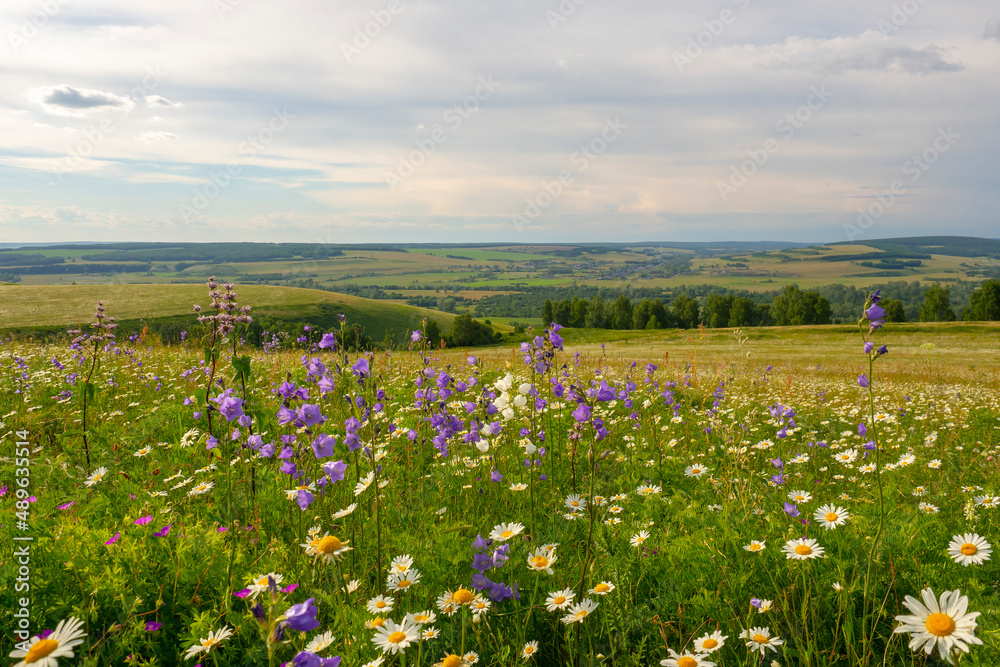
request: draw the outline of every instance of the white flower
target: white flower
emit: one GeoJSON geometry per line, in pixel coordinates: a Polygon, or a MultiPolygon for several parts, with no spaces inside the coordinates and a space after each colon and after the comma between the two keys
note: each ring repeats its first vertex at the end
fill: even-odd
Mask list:
{"type": "Polygon", "coordinates": [[[85,486],[91,487],[100,482],[101,482],[108,472],[107,468],[102,466],[95,470],[93,474],[87,478],[85,482],[85,486]]]}
{"type": "Polygon", "coordinates": [[[717,630],[711,634],[707,634],[695,640],[694,645],[694,650],[699,653],[708,654],[719,650],[725,643],[728,636],[722,635],[721,631],[717,630]]]}
{"type": "Polygon", "coordinates": [[[32,637],[27,649],[19,648],[10,653],[9,657],[22,659],[13,667],[25,667],[29,665],[40,667],[57,667],[58,663],[57,658],[75,658],[73,648],[82,643],[86,637],[86,632],[82,630],[83,622],[78,618],[72,617],[59,622],[54,631],[44,639],[39,636],[32,637]]]}
{"type": "Polygon", "coordinates": [[[316,636],[308,643],[305,649],[306,651],[317,654],[325,650],[331,646],[335,640],[334,635],[328,631],[316,636]]]}
{"type": "Polygon", "coordinates": [[[376,628],[376,634],[372,640],[380,649],[384,653],[397,654],[419,639],[419,626],[405,621],[399,625],[389,618],[381,627],[376,628]]]}
{"type": "Polygon", "coordinates": [[[956,649],[968,653],[970,644],[982,644],[982,641],[973,635],[977,625],[975,619],[980,612],[967,613],[968,598],[961,595],[959,590],[945,591],[938,600],[931,589],[924,589],[920,592],[924,604],[910,596],[905,596],[904,605],[914,614],[895,617],[902,625],[894,630],[894,633],[910,633],[911,637],[909,644],[910,650],[917,651],[923,649],[928,656],[936,646],[941,658],[952,664],[952,651],[956,649]]]}
{"type": "Polygon", "coordinates": [[[519,523],[503,523],[494,527],[489,535],[490,539],[501,542],[504,542],[522,533],[524,529],[523,525],[519,523]]]}
{"type": "Polygon", "coordinates": [[[785,643],[778,636],[771,637],[769,627],[754,627],[749,630],[744,630],[739,634],[740,638],[746,640],[747,647],[754,651],[759,650],[762,657],[768,649],[777,653],[777,646],[785,643]]]}
{"type": "Polygon", "coordinates": [[[840,525],[844,525],[849,517],[849,513],[845,509],[828,504],[819,508],[814,515],[815,520],[827,530],[833,529],[840,525]]]}
{"type": "Polygon", "coordinates": [[[824,548],[820,546],[816,540],[805,538],[789,540],[782,549],[786,555],[786,559],[792,559],[801,560],[819,558],[823,557],[825,552],[824,548]]]}
{"type": "Polygon", "coordinates": [[[664,667],[715,667],[716,663],[706,660],[707,655],[692,653],[688,651],[679,654],[671,649],[667,649],[671,658],[664,659],[660,661],[660,665],[664,667]]]}
{"type": "Polygon", "coordinates": [[[220,645],[222,641],[230,637],[234,632],[225,625],[221,630],[215,631],[210,631],[208,637],[201,639],[199,643],[191,646],[186,650],[185,659],[189,659],[196,656],[201,653],[208,653],[214,648],[220,645]]]}
{"type": "Polygon", "coordinates": [[[565,624],[582,623],[586,617],[593,613],[599,605],[588,598],[584,598],[580,603],[573,605],[569,608],[568,613],[560,620],[565,624]]]}
{"type": "Polygon", "coordinates": [[[955,562],[967,566],[971,564],[980,565],[989,559],[992,552],[992,545],[978,534],[967,533],[963,535],[954,535],[948,547],[949,554],[955,562]]]}

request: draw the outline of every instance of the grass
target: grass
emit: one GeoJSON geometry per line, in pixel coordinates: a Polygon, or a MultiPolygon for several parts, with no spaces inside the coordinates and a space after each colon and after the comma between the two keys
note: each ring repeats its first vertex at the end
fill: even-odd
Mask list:
{"type": "MultiPolygon", "coordinates": [[[[195,329],[186,345],[123,344],[118,353],[9,341],[2,344],[0,411],[6,430],[28,444],[0,480],[0,535],[30,537],[31,633],[74,616],[84,621],[77,659],[86,664],[187,664],[184,653],[202,647],[209,632],[228,628],[234,633],[196,658],[204,665],[275,665],[289,661],[322,631],[335,637],[321,655],[339,655],[347,665],[370,664],[379,654],[372,625],[430,609],[437,618],[417,631],[436,630],[384,662],[422,667],[474,650],[481,665],[643,666],[657,663],[718,628],[728,639],[706,659],[721,665],[759,666],[761,658],[738,637],[741,628],[766,627],[774,643],[763,664],[839,667],[930,664],[894,632],[905,595],[961,589],[980,625],[964,667],[1000,664],[995,560],[962,567],[946,551],[953,535],[973,532],[999,543],[1000,510],[974,500],[996,496],[1000,433],[995,325],[890,325],[878,338],[891,352],[875,361],[870,396],[855,379],[869,368],[857,332],[849,327],[790,327],[732,331],[564,331],[567,346],[538,374],[518,347],[367,354],[364,375],[357,357],[288,342],[278,350],[217,348],[213,387],[198,365],[210,340],[195,329]],[[285,381],[301,386],[326,421],[282,425],[278,412],[307,402],[274,393],[285,381]],[[316,628],[275,632],[294,604],[315,602],[316,628]],[[583,617],[568,605],[550,612],[545,600],[564,588],[597,604],[583,617]],[[788,560],[781,547],[805,534],[824,549],[821,559],[788,560]],[[469,606],[454,592],[472,586],[473,564],[498,587],[469,606]],[[837,463],[833,454],[865,453],[857,425],[863,422],[880,446],[868,459],[837,463]],[[207,398],[226,389],[247,402],[226,415],[209,411],[207,398]],[[846,524],[824,530],[813,514],[833,502],[848,515],[846,524]],[[103,357],[89,391],[74,374],[95,353],[103,357]],[[95,463],[88,471],[80,443],[86,427],[95,463]],[[588,418],[564,391],[572,386],[593,412],[588,418]],[[813,498],[796,501],[792,517],[785,501],[803,489],[813,498]],[[395,577],[391,563],[404,555],[413,560],[395,577]],[[526,663],[520,652],[534,640],[539,652],[526,663]],[[274,592],[260,591],[269,574],[280,579],[274,592]],[[744,549],[753,539],[766,541],[759,554],[744,549]],[[772,607],[759,613],[750,600],[768,600],[772,607]],[[79,397],[92,395],[86,422],[79,397]],[[35,499],[17,506],[16,488],[35,499]],[[497,530],[493,543],[475,542],[497,530]],[[517,583],[517,600],[503,588],[517,583]]],[[[240,288],[240,300],[296,310],[304,306],[302,294],[240,288]]],[[[0,588],[0,624],[13,628],[20,601],[8,585],[0,588]]],[[[108,306],[135,313],[145,306],[118,293],[108,306]]],[[[14,581],[14,559],[0,553],[4,581],[14,581]]]]}
{"type": "MultiPolygon", "coordinates": [[[[150,319],[192,314],[194,303],[208,307],[207,289],[202,285],[118,285],[37,286],[29,285],[0,286],[0,320],[8,327],[30,327],[75,326],[90,323],[97,300],[103,300],[109,314],[121,320],[150,319]]],[[[455,316],[442,312],[324,291],[272,286],[241,285],[237,288],[241,304],[252,305],[254,313],[296,321],[307,321],[319,308],[334,309],[350,314],[354,321],[366,327],[371,335],[377,339],[390,329],[398,331],[419,328],[423,317],[435,319],[446,331],[455,316]]]]}

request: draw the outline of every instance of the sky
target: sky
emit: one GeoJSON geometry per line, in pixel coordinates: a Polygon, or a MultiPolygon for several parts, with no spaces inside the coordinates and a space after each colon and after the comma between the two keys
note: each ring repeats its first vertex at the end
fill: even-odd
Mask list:
{"type": "Polygon", "coordinates": [[[843,0],[802,3],[789,0],[356,0],[5,0],[0,5],[0,243],[105,241],[538,242],[769,240],[813,243],[922,235],[999,236],[997,158],[1000,153],[1000,5],[984,0],[843,0]]]}

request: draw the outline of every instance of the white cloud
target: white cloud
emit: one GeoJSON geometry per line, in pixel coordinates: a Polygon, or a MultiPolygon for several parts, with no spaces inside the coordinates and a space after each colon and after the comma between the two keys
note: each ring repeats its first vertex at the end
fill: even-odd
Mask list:
{"type": "Polygon", "coordinates": [[[177,135],[173,133],[164,131],[146,131],[139,135],[137,139],[144,142],[151,143],[177,139],[177,135]]]}
{"type": "Polygon", "coordinates": [[[147,106],[153,108],[183,108],[185,104],[177,102],[173,102],[159,95],[147,95],[144,100],[147,106]]]}

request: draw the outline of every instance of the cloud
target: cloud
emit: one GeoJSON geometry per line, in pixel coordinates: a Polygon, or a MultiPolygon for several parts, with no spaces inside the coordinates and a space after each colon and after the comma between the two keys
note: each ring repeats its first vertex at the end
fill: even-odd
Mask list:
{"type": "Polygon", "coordinates": [[[987,39],[992,39],[1000,41],[1000,19],[993,19],[988,22],[984,31],[983,37],[987,39]]]}
{"type": "Polygon", "coordinates": [[[964,65],[946,59],[944,50],[933,45],[917,47],[893,43],[876,31],[868,31],[857,37],[838,37],[830,39],[816,39],[789,37],[783,44],[766,47],[760,50],[757,63],[764,68],[777,69],[805,70],[823,74],[834,74],[852,71],[901,72],[911,74],[926,74],[964,70],[964,65]]]}
{"type": "Polygon", "coordinates": [[[78,88],[65,84],[55,86],[45,86],[28,91],[27,96],[41,107],[44,112],[50,115],[81,118],[87,112],[95,110],[112,110],[129,111],[134,107],[134,103],[128,96],[120,96],[113,93],[87,89],[78,88]]]}
{"type": "Polygon", "coordinates": [[[177,135],[173,133],[164,131],[147,131],[138,136],[137,139],[148,143],[152,143],[176,139],[177,135]]]}
{"type": "Polygon", "coordinates": [[[159,95],[150,95],[143,98],[147,106],[153,108],[183,108],[185,104],[177,102],[173,102],[159,95]]]}

